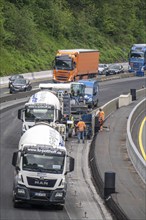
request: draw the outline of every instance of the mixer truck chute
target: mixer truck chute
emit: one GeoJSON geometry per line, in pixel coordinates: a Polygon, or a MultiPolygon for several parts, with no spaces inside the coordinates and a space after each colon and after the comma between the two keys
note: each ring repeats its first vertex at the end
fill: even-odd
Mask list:
{"type": "Polygon", "coordinates": [[[18,207],[20,203],[25,204],[23,203],[46,205],[57,205],[58,209],[62,209],[64,205],[67,189],[67,184],[65,176],[68,172],[74,171],[74,159],[67,155],[67,151],[63,140],[61,135],[55,129],[51,128],[48,124],[41,124],[36,125],[25,132],[21,137],[19,143],[19,150],[13,153],[12,164],[15,168],[16,171],[14,177],[13,193],[13,197],[14,207],[18,207]]]}

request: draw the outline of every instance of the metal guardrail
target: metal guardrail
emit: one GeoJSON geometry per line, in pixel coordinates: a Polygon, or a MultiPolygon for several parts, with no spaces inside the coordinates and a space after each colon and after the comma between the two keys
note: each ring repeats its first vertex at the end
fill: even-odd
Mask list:
{"type": "MultiPolygon", "coordinates": [[[[48,70],[46,71],[35,72],[20,74],[22,75],[26,78],[30,80],[31,81],[36,81],[42,79],[52,78],[53,74],[53,71],[52,70],[48,70]]],[[[4,77],[0,77],[0,85],[3,85],[8,84],[10,76],[6,76],[4,77]]]]}
{"type": "Polygon", "coordinates": [[[146,98],[144,98],[132,111],[128,119],[127,126],[127,134],[126,145],[128,152],[128,154],[133,164],[133,165],[141,178],[144,182],[145,184],[146,182],[146,162],[137,149],[133,141],[131,133],[133,125],[138,115],[145,110],[146,102],[146,98]]]}

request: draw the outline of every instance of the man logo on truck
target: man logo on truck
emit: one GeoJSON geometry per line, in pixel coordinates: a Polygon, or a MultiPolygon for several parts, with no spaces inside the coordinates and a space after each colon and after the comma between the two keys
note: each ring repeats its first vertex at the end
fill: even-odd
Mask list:
{"type": "Polygon", "coordinates": [[[36,179],[34,182],[35,186],[36,185],[48,186],[48,182],[46,181],[36,179]]]}

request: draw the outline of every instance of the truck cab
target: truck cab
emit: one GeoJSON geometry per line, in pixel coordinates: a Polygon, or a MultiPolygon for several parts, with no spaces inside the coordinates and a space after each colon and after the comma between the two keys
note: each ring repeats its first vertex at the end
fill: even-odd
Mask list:
{"type": "Polygon", "coordinates": [[[48,124],[41,123],[36,125],[25,132],[21,137],[19,143],[19,150],[13,153],[12,164],[15,168],[13,190],[13,199],[14,207],[19,207],[19,204],[28,203],[28,204],[49,205],[57,205],[59,209],[63,209],[67,188],[67,184],[65,176],[69,172],[73,171],[74,167],[74,159],[68,156],[64,141],[59,133],[55,129],[51,128],[48,124]]]}
{"type": "Polygon", "coordinates": [[[18,110],[18,119],[22,120],[23,123],[22,128],[22,133],[23,133],[30,128],[35,125],[36,122],[42,121],[50,123],[55,123],[56,121],[60,121],[61,115],[61,109],[59,99],[51,92],[47,91],[43,90],[45,91],[40,91],[36,93],[29,98],[28,102],[26,102],[24,108],[18,110]]]}
{"type": "Polygon", "coordinates": [[[146,70],[146,44],[133,44],[131,48],[128,56],[129,62],[128,71],[131,72],[144,72],[142,71],[146,70]]]}
{"type": "Polygon", "coordinates": [[[79,82],[84,84],[85,86],[85,93],[84,97],[85,103],[86,105],[87,103],[88,107],[92,108],[97,106],[98,105],[99,89],[98,81],[96,80],[79,80],[79,82]]]}
{"type": "Polygon", "coordinates": [[[82,79],[83,76],[85,76],[89,78],[92,78],[97,75],[98,71],[99,56],[99,52],[98,50],[90,49],[67,49],[63,50],[58,50],[56,55],[55,57],[53,71],[53,81],[56,82],[62,83],[67,82],[72,82],[77,80],[82,79]]]}

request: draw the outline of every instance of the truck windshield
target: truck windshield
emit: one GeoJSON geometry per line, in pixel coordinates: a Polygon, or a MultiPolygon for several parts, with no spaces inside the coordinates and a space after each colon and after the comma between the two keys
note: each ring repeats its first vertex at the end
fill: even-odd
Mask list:
{"type": "Polygon", "coordinates": [[[22,169],[27,171],[36,172],[43,172],[48,173],[61,174],[63,172],[64,162],[64,157],[66,156],[62,155],[52,154],[50,155],[42,154],[38,154],[26,153],[28,154],[24,154],[22,158],[22,169]]]}
{"type": "Polygon", "coordinates": [[[50,122],[52,122],[54,119],[54,109],[37,108],[32,108],[32,109],[27,108],[25,112],[25,120],[28,121],[42,120],[46,120],[50,122]]]}
{"type": "Polygon", "coordinates": [[[144,54],[142,53],[135,53],[137,52],[133,53],[135,52],[131,53],[131,56],[129,57],[134,58],[142,58],[140,59],[144,58],[144,54]]]}
{"type": "Polygon", "coordinates": [[[93,95],[93,88],[87,87],[85,89],[85,95],[93,95]]]}
{"type": "Polygon", "coordinates": [[[56,69],[71,70],[73,69],[72,62],[72,60],[71,59],[65,60],[66,59],[61,59],[57,58],[55,61],[55,67],[56,69]]]}
{"type": "Polygon", "coordinates": [[[77,96],[82,95],[80,96],[84,95],[85,90],[85,86],[81,84],[72,83],[71,86],[71,95],[73,96],[77,96]]]}

